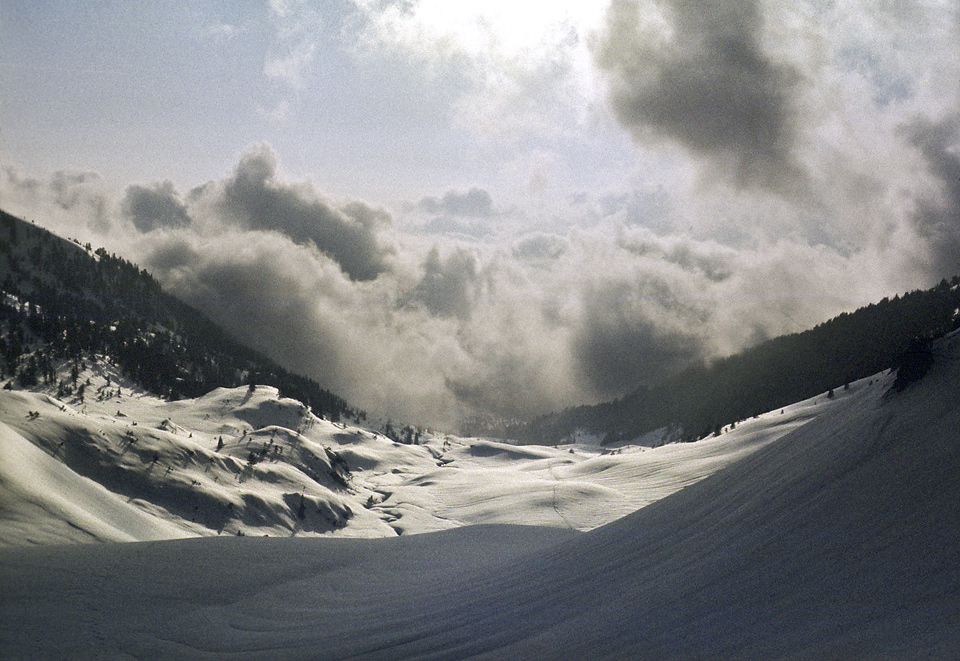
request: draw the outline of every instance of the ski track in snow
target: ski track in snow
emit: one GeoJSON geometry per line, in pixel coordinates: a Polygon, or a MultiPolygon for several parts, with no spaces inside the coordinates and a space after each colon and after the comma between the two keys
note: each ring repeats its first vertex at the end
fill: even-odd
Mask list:
{"type": "MultiPolygon", "coordinates": [[[[427,435],[424,446],[397,445],[375,432],[314,419],[267,388],[216,391],[200,399],[166,404],[125,387],[121,399],[70,405],[39,394],[0,392],[0,542],[0,657],[394,658],[957,658],[960,651],[960,363],[951,357],[901,394],[886,394],[893,378],[885,374],[741,423],[733,430],[697,443],[607,450],[588,444],[550,448],[427,435]],[[330,482],[326,447],[342,456],[353,472],[347,487],[330,482]],[[297,501],[283,495],[307,494],[314,530],[298,524],[297,501]],[[285,451],[244,468],[249,451],[276,445],[285,451]],[[132,484],[144,488],[164,506],[121,492],[132,484]],[[189,520],[185,493],[211,510],[189,520]],[[148,468],[154,452],[162,454],[163,470],[148,468]],[[224,503],[234,503],[230,516],[214,517],[224,503]],[[325,527],[322,511],[340,523],[325,527]],[[224,521],[221,531],[203,524],[224,521]]],[[[938,354],[960,356],[960,336],[942,339],[938,354]]]]}

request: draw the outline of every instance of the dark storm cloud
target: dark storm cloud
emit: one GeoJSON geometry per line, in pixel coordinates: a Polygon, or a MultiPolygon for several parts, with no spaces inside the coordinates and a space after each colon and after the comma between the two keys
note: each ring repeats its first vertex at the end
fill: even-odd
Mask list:
{"type": "Polygon", "coordinates": [[[310,243],[337,262],[352,280],[372,280],[388,269],[388,259],[393,250],[380,244],[378,233],[391,224],[390,216],[384,211],[370,207],[361,202],[353,202],[337,208],[322,199],[307,185],[288,184],[278,181],[276,160],[270,148],[262,147],[246,153],[241,159],[232,177],[224,183],[218,205],[227,219],[246,229],[279,231],[300,244],[310,243]]]}
{"type": "Polygon", "coordinates": [[[960,114],[939,122],[918,120],[905,129],[911,141],[921,152],[940,187],[939,195],[921,199],[912,218],[918,233],[928,244],[931,278],[939,278],[954,275],[960,271],[960,114]]]}
{"type": "Polygon", "coordinates": [[[121,205],[123,214],[129,219],[140,232],[145,233],[161,227],[183,227],[190,223],[186,206],[179,197],[171,181],[155,182],[149,186],[132,185],[128,187],[121,205]]]}
{"type": "Polygon", "coordinates": [[[614,0],[607,14],[606,26],[594,48],[598,65],[610,75],[610,99],[617,118],[639,141],[649,138],[674,140],[697,156],[708,161],[718,175],[730,178],[740,188],[761,187],[784,193],[797,191],[803,177],[792,155],[797,126],[791,100],[802,77],[794,67],[773,61],[762,49],[763,19],[757,0],[725,0],[701,3],[688,0],[665,0],[640,4],[637,0],[614,0]],[[659,10],[665,27],[650,28],[650,13],[659,10]]]}
{"type": "Polygon", "coordinates": [[[445,260],[441,259],[438,249],[434,246],[429,253],[424,264],[424,276],[412,293],[411,299],[420,302],[432,313],[441,316],[452,316],[465,320],[470,317],[478,279],[478,268],[476,258],[464,249],[457,249],[445,260]]]}

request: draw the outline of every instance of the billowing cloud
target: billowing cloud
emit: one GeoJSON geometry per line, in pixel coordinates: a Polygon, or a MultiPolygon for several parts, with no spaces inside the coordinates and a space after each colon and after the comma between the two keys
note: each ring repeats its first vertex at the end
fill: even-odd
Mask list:
{"type": "Polygon", "coordinates": [[[796,135],[796,110],[792,103],[796,88],[803,82],[800,72],[788,63],[775,61],[764,50],[763,17],[759,0],[695,3],[684,0],[613,0],[604,30],[596,46],[597,61],[610,80],[610,101],[617,118],[639,141],[670,139],[718,169],[726,169],[738,187],[768,187],[785,191],[795,191],[803,176],[792,152],[796,135]]]}
{"type": "Polygon", "coordinates": [[[134,185],[128,186],[122,205],[122,211],[140,232],[148,232],[160,227],[183,227],[191,222],[185,205],[178,195],[172,182],[168,180],[148,186],[134,185]]]}
{"type": "Polygon", "coordinates": [[[319,196],[309,184],[289,184],[278,180],[276,159],[270,147],[261,146],[244,154],[231,177],[225,181],[212,183],[193,191],[195,200],[211,202],[225,222],[251,230],[270,230],[280,232],[299,243],[312,243],[317,249],[333,258],[353,280],[371,280],[387,270],[392,248],[380,242],[380,233],[392,223],[389,214],[358,201],[336,206],[319,196]]]}
{"type": "Polygon", "coordinates": [[[41,220],[44,224],[69,237],[86,240],[92,235],[102,235],[113,229],[110,195],[104,181],[98,173],[87,171],[56,171],[49,177],[43,179],[22,174],[17,167],[9,165],[0,169],[0,205],[8,212],[22,215],[31,220],[41,220]]]}
{"type": "Polygon", "coordinates": [[[411,294],[411,301],[421,302],[431,313],[443,316],[453,316],[466,320],[471,314],[478,284],[478,268],[476,258],[469,252],[461,248],[455,250],[445,261],[441,259],[438,249],[434,247],[428,254],[424,264],[424,276],[411,294]]]}
{"type": "Polygon", "coordinates": [[[920,236],[928,242],[931,272],[947,274],[957,269],[960,264],[960,115],[954,115],[940,122],[920,120],[911,124],[905,129],[911,141],[920,150],[936,183],[936,188],[930,195],[919,200],[912,219],[920,236]]]}
{"type": "Polygon", "coordinates": [[[307,374],[333,387],[342,387],[351,374],[340,361],[350,353],[343,348],[351,337],[342,326],[344,315],[337,312],[329,313],[349,290],[348,280],[333,261],[322,256],[311,246],[298,246],[285,237],[274,233],[233,230],[209,238],[183,232],[152,233],[143,241],[143,263],[171,292],[204,311],[243,342],[266,353],[289,368],[307,374]]]}

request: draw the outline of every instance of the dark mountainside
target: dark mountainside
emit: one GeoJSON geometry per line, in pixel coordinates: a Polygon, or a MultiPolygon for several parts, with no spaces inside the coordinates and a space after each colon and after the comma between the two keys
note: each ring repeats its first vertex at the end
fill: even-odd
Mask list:
{"type": "Polygon", "coordinates": [[[294,398],[310,406],[315,414],[335,421],[343,417],[360,418],[364,414],[351,408],[345,401],[307,378],[288,372],[263,355],[240,344],[201,313],[165,292],[147,272],[101,248],[94,252],[0,210],[0,379],[10,388],[14,380],[26,389],[39,384],[58,385],[61,394],[83,395],[83,384],[68,378],[57,383],[57,365],[67,361],[79,366],[84,360],[99,355],[113,359],[128,377],[155,394],[171,399],[201,396],[218,387],[235,387],[253,383],[277,387],[283,396],[294,398]]]}
{"type": "Polygon", "coordinates": [[[652,388],[641,387],[621,399],[597,405],[575,407],[525,423],[495,430],[487,429],[483,432],[532,443],[553,444],[569,437],[578,430],[602,436],[605,444],[633,439],[652,431],[665,428],[671,440],[693,441],[718,432],[725,426],[826,392],[832,397],[833,389],[846,387],[851,382],[891,368],[898,368],[900,378],[909,379],[930,364],[929,341],[960,326],[960,276],[949,282],[943,280],[931,290],[916,291],[845,313],[810,330],[769,340],[737,355],[695,366],[652,388]]]}

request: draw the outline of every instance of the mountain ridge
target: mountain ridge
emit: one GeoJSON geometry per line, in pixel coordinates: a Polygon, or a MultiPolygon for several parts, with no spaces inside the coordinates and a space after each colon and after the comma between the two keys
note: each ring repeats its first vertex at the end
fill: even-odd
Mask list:
{"type": "MultiPolygon", "coordinates": [[[[5,386],[12,386],[14,380],[26,388],[58,379],[55,364],[72,363],[74,375],[88,356],[110,356],[128,376],[148,390],[167,399],[198,397],[218,387],[235,387],[255,383],[277,387],[283,395],[305,402],[319,417],[362,419],[366,415],[311,379],[286,370],[262,354],[243,345],[199,311],[167,293],[149,273],[101,248],[94,250],[0,211],[0,378],[12,377],[5,386]]],[[[82,386],[73,378],[61,387],[74,393],[82,386]]]]}
{"type": "Polygon", "coordinates": [[[601,437],[606,444],[630,441],[660,429],[662,439],[695,441],[754,416],[825,392],[832,397],[835,390],[887,369],[899,370],[903,376],[928,360],[930,341],[960,327],[960,275],[949,281],[945,279],[931,289],[913,291],[844,313],[803,332],[773,338],[737,354],[694,366],[652,387],[640,387],[622,398],[598,404],[573,407],[520,424],[471,430],[530,443],[557,443],[583,433],[601,437]]]}

